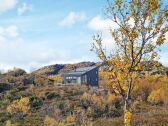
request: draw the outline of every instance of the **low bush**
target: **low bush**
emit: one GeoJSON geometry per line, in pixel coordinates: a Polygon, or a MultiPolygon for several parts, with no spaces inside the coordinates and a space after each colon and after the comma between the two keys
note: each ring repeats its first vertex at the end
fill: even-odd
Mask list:
{"type": "Polygon", "coordinates": [[[47,99],[50,100],[56,98],[60,98],[60,95],[58,93],[54,92],[46,92],[46,94],[45,94],[47,99]]]}
{"type": "Polygon", "coordinates": [[[0,83],[0,93],[4,92],[5,91],[10,89],[11,88],[10,84],[2,83],[0,83]]]}
{"type": "Polygon", "coordinates": [[[39,98],[34,96],[30,96],[29,99],[30,99],[30,103],[29,103],[31,108],[37,109],[41,107],[43,105],[43,101],[39,98]]]}

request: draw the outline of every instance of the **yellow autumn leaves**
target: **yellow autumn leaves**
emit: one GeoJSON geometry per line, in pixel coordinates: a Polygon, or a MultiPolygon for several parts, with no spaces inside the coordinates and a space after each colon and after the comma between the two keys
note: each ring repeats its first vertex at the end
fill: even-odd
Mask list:
{"type": "Polygon", "coordinates": [[[131,126],[132,114],[131,112],[126,109],[124,113],[124,122],[125,126],[131,126]]]}
{"type": "Polygon", "coordinates": [[[57,121],[55,119],[48,116],[46,116],[44,120],[44,125],[47,126],[58,126],[59,125],[57,121]]]}
{"type": "Polygon", "coordinates": [[[150,9],[152,13],[156,13],[159,6],[158,0],[147,0],[148,5],[148,9],[150,9]]]}
{"type": "Polygon", "coordinates": [[[82,96],[82,99],[85,100],[92,101],[92,103],[98,106],[101,106],[103,102],[103,97],[102,96],[98,96],[95,94],[93,94],[93,95],[85,92],[82,96]]]}
{"type": "Polygon", "coordinates": [[[150,95],[149,95],[147,100],[152,104],[163,104],[161,103],[167,104],[168,98],[168,88],[167,77],[165,76],[159,76],[158,74],[158,77],[154,77],[160,79],[157,83],[156,81],[155,87],[156,86],[151,92],[150,95]]]}
{"type": "Polygon", "coordinates": [[[18,99],[13,101],[7,108],[7,112],[10,112],[8,113],[13,114],[19,112],[23,112],[23,114],[26,114],[29,110],[30,109],[29,104],[29,98],[27,97],[23,97],[25,98],[18,99]]]}
{"type": "Polygon", "coordinates": [[[11,120],[7,120],[6,125],[4,126],[19,126],[19,124],[17,123],[12,123],[12,121],[11,120]]]}
{"type": "Polygon", "coordinates": [[[138,37],[138,34],[134,31],[133,30],[131,31],[129,37],[130,35],[130,41],[131,41],[138,37]]]}
{"type": "Polygon", "coordinates": [[[99,96],[95,94],[91,94],[86,92],[82,95],[82,99],[85,100],[91,101],[92,103],[98,106],[103,106],[101,105],[105,102],[109,104],[113,104],[112,103],[116,98],[115,94],[113,94],[110,92],[108,92],[106,96],[102,97],[104,96],[99,96]]]}
{"type": "Polygon", "coordinates": [[[48,116],[45,116],[44,122],[44,126],[68,126],[68,123],[72,123],[76,121],[76,116],[75,115],[71,115],[67,116],[66,121],[67,122],[58,122],[53,118],[47,115],[48,116]]]}

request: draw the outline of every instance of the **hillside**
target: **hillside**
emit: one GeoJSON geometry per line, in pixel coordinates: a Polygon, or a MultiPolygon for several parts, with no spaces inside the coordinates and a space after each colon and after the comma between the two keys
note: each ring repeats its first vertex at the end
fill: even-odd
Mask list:
{"type": "MultiPolygon", "coordinates": [[[[26,86],[22,85],[17,85],[10,89],[0,93],[0,126],[64,126],[88,126],[92,124],[92,126],[109,126],[112,124],[115,126],[123,126],[123,108],[124,102],[120,96],[112,94],[111,92],[105,92],[101,89],[93,92],[87,88],[89,87],[75,85],[67,86],[41,85],[33,85],[31,84],[26,86]]],[[[139,88],[133,94],[133,104],[131,107],[133,113],[133,119],[132,126],[143,125],[160,125],[167,126],[168,122],[167,96],[165,91],[167,90],[168,79],[166,77],[162,76],[153,77],[149,76],[149,77],[141,79],[139,83],[139,88]],[[161,91],[163,95],[158,95],[157,91],[161,91]],[[161,90],[157,90],[158,87],[161,90]]]]}
{"type": "MultiPolygon", "coordinates": [[[[95,65],[95,63],[91,62],[81,62],[83,63],[71,64],[58,64],[44,67],[32,73],[28,74],[24,70],[20,69],[15,69],[8,72],[0,75],[0,126],[68,126],[86,126],[90,125],[97,126],[109,126],[112,124],[115,126],[123,126],[123,109],[124,102],[120,95],[114,94],[108,85],[104,86],[108,82],[107,78],[100,80],[100,85],[99,89],[94,90],[89,88],[85,86],[74,85],[64,86],[59,86],[49,82],[48,77],[61,74],[66,71],[72,70],[75,67],[85,67],[95,65]]],[[[159,75],[146,75],[140,78],[139,78],[137,87],[132,96],[133,104],[131,107],[131,110],[133,114],[132,126],[143,125],[168,125],[168,105],[167,101],[168,95],[167,93],[168,89],[168,79],[166,75],[159,75]]],[[[166,67],[161,65],[157,70],[162,70],[165,72],[166,67]]]]}
{"type": "Polygon", "coordinates": [[[50,75],[61,74],[70,70],[74,69],[76,66],[76,68],[83,67],[87,67],[95,65],[95,63],[93,62],[79,62],[81,63],[69,64],[58,64],[47,66],[46,66],[35,71],[32,73],[39,75],[46,75],[46,76],[50,75]]]}
{"type": "Polygon", "coordinates": [[[93,62],[79,62],[81,63],[71,64],[57,64],[43,67],[33,72],[28,74],[23,70],[19,68],[16,68],[7,72],[3,74],[0,74],[0,93],[6,90],[9,90],[14,87],[19,86],[33,84],[42,85],[46,85],[50,83],[48,80],[50,79],[60,83],[62,82],[62,79],[60,75],[63,73],[73,69],[76,67],[76,68],[83,67],[87,67],[95,65],[95,63],[93,62]]]}
{"type": "MultiPolygon", "coordinates": [[[[81,63],[67,64],[56,64],[43,67],[33,72],[32,73],[32,74],[41,75],[47,76],[54,75],[59,75],[63,73],[74,69],[74,68],[87,67],[92,66],[100,63],[88,62],[79,62],[81,63]]],[[[150,74],[166,74],[167,70],[168,72],[168,67],[164,66],[160,63],[156,61],[154,62],[145,62],[141,63],[141,64],[145,70],[144,69],[142,73],[144,73],[144,71],[148,72],[150,74]],[[157,67],[153,65],[156,64],[157,64],[157,67]],[[155,67],[155,69],[152,68],[155,67]]]]}

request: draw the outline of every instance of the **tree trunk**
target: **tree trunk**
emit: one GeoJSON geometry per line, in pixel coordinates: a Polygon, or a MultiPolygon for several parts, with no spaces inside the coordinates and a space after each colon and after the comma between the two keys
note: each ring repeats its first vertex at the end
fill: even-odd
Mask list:
{"type": "Polygon", "coordinates": [[[129,84],[128,91],[126,95],[125,100],[124,113],[124,120],[125,126],[131,126],[131,117],[127,117],[130,115],[131,116],[132,115],[129,111],[129,103],[131,91],[132,83],[132,78],[129,84]],[[128,113],[129,113],[129,114],[128,115],[128,113]],[[129,118],[129,119],[128,120],[128,118],[129,118]]]}
{"type": "Polygon", "coordinates": [[[126,96],[125,100],[124,111],[127,110],[128,110],[128,104],[129,98],[126,96]]]}
{"type": "Polygon", "coordinates": [[[128,105],[130,97],[131,90],[132,84],[132,78],[129,84],[128,91],[125,98],[125,105],[124,110],[128,110],[128,105]]]}

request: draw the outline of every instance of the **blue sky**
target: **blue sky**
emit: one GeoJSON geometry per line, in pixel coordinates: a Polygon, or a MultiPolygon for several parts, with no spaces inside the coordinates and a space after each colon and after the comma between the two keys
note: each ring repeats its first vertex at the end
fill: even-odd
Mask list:
{"type": "MultiPolygon", "coordinates": [[[[106,5],[106,0],[40,0],[0,0],[0,66],[0,70],[6,69],[10,69],[14,67],[18,67],[31,71],[40,67],[51,64],[62,63],[71,63],[83,61],[97,61],[96,55],[92,52],[90,52],[90,46],[92,42],[92,35],[100,31],[103,31],[104,40],[106,48],[112,48],[115,46],[110,41],[111,39],[107,30],[109,25],[113,25],[109,20],[104,18],[103,14],[103,10],[106,5]]],[[[168,57],[167,59],[168,51],[168,44],[165,44],[162,48],[162,52],[160,61],[168,65],[168,57]]]]}

